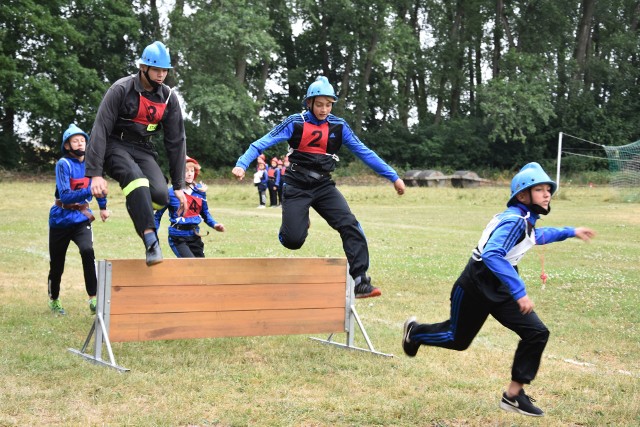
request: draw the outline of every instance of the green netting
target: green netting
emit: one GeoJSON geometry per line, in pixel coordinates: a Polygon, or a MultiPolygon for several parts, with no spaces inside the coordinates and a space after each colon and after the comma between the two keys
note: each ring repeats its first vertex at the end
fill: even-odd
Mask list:
{"type": "Polygon", "coordinates": [[[609,168],[612,174],[611,181],[611,185],[618,187],[640,187],[640,141],[638,141],[622,146],[603,146],[609,162],[609,168]]]}

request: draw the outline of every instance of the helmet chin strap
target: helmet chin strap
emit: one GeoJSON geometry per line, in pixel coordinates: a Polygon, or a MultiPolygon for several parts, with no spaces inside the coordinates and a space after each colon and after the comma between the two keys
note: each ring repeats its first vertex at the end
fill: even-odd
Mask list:
{"type": "Polygon", "coordinates": [[[70,150],[68,151],[78,157],[83,157],[85,154],[85,150],[75,149],[74,150],[70,150]]]}
{"type": "Polygon", "coordinates": [[[151,79],[148,72],[150,67],[148,65],[147,68],[143,73],[148,82],[152,87],[155,91],[160,85],[160,84],[156,82],[151,79]]]}
{"type": "Polygon", "coordinates": [[[546,215],[550,213],[551,209],[551,205],[549,203],[548,209],[545,209],[541,206],[536,204],[532,204],[528,206],[532,212],[533,212],[539,215],[546,215]]]}
{"type": "MultiPolygon", "coordinates": [[[[549,214],[551,210],[551,206],[549,202],[548,209],[546,209],[541,206],[537,204],[529,203],[528,207],[531,211],[538,215],[545,215],[549,214]]],[[[532,188],[529,188],[529,192],[530,200],[534,199],[533,198],[532,193],[532,188]]]]}

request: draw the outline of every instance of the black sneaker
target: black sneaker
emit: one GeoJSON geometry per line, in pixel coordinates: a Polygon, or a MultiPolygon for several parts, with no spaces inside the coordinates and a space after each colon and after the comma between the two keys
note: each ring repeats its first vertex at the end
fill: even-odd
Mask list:
{"type": "Polygon", "coordinates": [[[146,262],[147,266],[151,266],[163,262],[163,257],[160,246],[157,236],[154,231],[143,235],[143,239],[145,244],[146,252],[146,262]]]}
{"type": "Polygon", "coordinates": [[[371,285],[370,281],[371,281],[370,277],[365,275],[360,277],[360,281],[354,287],[355,298],[364,298],[377,297],[381,295],[381,291],[377,288],[371,285]]]}
{"type": "Polygon", "coordinates": [[[509,398],[504,392],[500,403],[500,408],[506,411],[520,414],[530,416],[540,417],[544,416],[544,412],[539,408],[534,405],[535,399],[532,398],[525,394],[524,389],[521,389],[518,395],[513,398],[509,398]]]}
{"type": "Polygon", "coordinates": [[[406,355],[410,357],[415,357],[420,347],[419,343],[412,342],[410,338],[410,334],[413,327],[417,325],[416,318],[414,317],[410,317],[404,322],[402,345],[403,349],[406,355]]]}

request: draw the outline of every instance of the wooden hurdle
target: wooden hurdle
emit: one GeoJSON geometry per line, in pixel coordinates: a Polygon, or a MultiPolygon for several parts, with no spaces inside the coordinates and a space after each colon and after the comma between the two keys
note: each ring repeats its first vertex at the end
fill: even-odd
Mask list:
{"type": "Polygon", "coordinates": [[[96,316],[82,348],[68,350],[92,362],[125,372],[129,370],[116,364],[111,343],[118,342],[180,339],[330,333],[327,339],[311,338],[322,343],[391,357],[375,350],[356,311],[352,277],[348,274],[346,258],[185,258],[181,259],[165,259],[163,263],[148,268],[144,260],[130,259],[98,261],[98,300],[96,316]],[[366,342],[369,349],[355,347],[354,341],[356,323],[366,342]],[[346,344],[333,341],[334,334],[345,332],[346,344]],[[86,353],[93,336],[93,354],[86,353]],[[108,360],[103,360],[103,343],[108,354],[108,360]]]}

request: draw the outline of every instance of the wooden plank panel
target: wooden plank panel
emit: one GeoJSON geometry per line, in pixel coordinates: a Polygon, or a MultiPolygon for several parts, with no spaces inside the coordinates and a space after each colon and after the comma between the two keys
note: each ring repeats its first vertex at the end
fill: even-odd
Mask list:
{"type": "Polygon", "coordinates": [[[150,287],[145,286],[133,287],[112,287],[110,311],[112,315],[117,314],[183,312],[288,309],[317,308],[345,308],[346,302],[345,281],[341,282],[307,285],[285,284],[253,285],[181,285],[150,287]]]}
{"type": "Polygon", "coordinates": [[[346,281],[346,258],[189,258],[165,259],[163,263],[148,268],[142,259],[127,259],[109,260],[112,264],[112,283],[118,286],[157,286],[178,284],[261,284],[266,280],[270,283],[316,283],[346,281]]]}
{"type": "Polygon", "coordinates": [[[344,310],[339,308],[329,309],[280,310],[241,311],[223,312],[144,314],[110,315],[110,337],[112,342],[140,341],[174,339],[209,338],[222,337],[331,333],[344,332],[344,310]]]}

